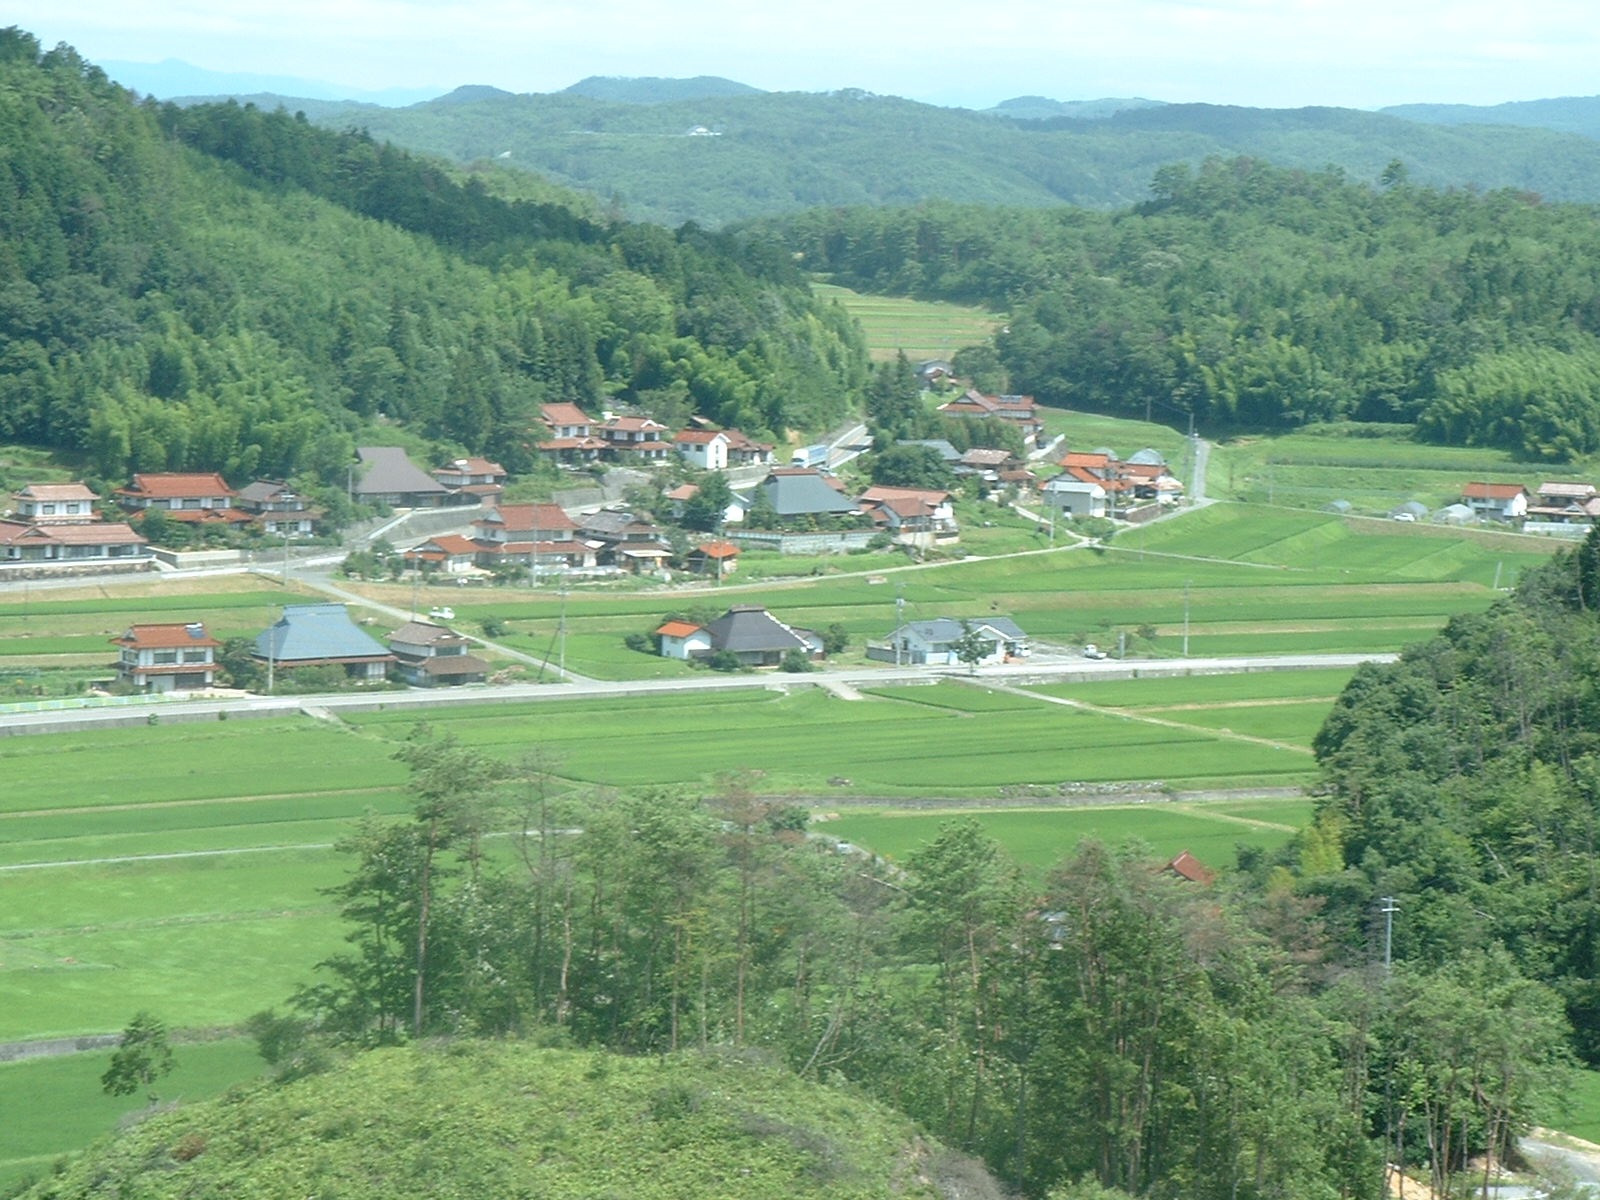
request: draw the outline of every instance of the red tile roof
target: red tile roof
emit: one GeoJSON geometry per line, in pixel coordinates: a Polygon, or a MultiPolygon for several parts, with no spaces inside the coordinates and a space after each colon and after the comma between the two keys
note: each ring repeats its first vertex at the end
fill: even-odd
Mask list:
{"type": "Polygon", "coordinates": [[[1510,499],[1527,491],[1523,485],[1514,483],[1496,483],[1475,481],[1467,484],[1462,493],[1465,498],[1503,500],[1510,499]]]}
{"type": "Polygon", "coordinates": [[[112,643],[128,648],[149,649],[192,647],[220,647],[222,643],[206,634],[202,623],[183,623],[134,624],[119,638],[111,639],[112,643]]]}
{"type": "Polygon", "coordinates": [[[684,638],[701,631],[701,627],[690,622],[674,620],[665,623],[655,631],[658,635],[679,638],[684,638]]]}
{"type": "Polygon", "coordinates": [[[156,498],[174,498],[231,496],[235,493],[218,473],[158,473],[154,474],[135,474],[131,486],[119,490],[119,494],[156,498]]]}
{"type": "Polygon", "coordinates": [[[740,551],[738,546],[728,541],[720,540],[700,544],[696,549],[709,558],[719,559],[737,557],[740,551]]]}

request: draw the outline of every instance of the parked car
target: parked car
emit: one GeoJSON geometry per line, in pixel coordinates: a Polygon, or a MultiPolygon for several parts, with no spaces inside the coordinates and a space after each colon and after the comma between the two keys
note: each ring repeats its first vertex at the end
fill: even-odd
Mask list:
{"type": "Polygon", "coordinates": [[[1108,657],[1107,653],[1096,645],[1091,643],[1084,646],[1082,653],[1084,658],[1095,660],[1103,660],[1108,657]]]}
{"type": "Polygon", "coordinates": [[[438,621],[447,621],[454,620],[456,615],[452,607],[448,606],[438,606],[430,609],[429,614],[430,619],[438,621]]]}

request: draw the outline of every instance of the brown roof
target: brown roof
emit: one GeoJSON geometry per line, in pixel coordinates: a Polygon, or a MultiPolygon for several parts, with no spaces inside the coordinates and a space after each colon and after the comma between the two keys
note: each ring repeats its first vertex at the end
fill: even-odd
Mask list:
{"type": "Polygon", "coordinates": [[[24,538],[45,542],[80,545],[113,544],[146,544],[147,540],[135,532],[128,524],[119,522],[102,522],[71,524],[31,524],[16,521],[0,520],[0,544],[15,542],[24,538]]]}
{"type": "Polygon", "coordinates": [[[695,444],[708,444],[720,436],[727,441],[727,436],[719,431],[712,431],[697,429],[685,429],[679,431],[674,437],[674,443],[695,444]]]}
{"type": "Polygon", "coordinates": [[[737,557],[740,551],[738,546],[728,541],[718,540],[700,544],[696,547],[697,551],[709,558],[717,559],[737,557]]]}
{"type": "Polygon", "coordinates": [[[220,647],[222,643],[206,634],[202,622],[180,623],[137,624],[129,627],[120,638],[111,639],[112,643],[128,648],[149,649],[192,647],[220,647]]]}
{"type": "Polygon", "coordinates": [[[1093,469],[1103,469],[1110,466],[1110,456],[1100,453],[1076,452],[1068,452],[1057,464],[1067,469],[1075,466],[1093,469]]]}
{"type": "Polygon", "coordinates": [[[553,425],[576,425],[593,424],[593,419],[581,410],[576,404],[568,402],[544,404],[541,408],[541,417],[547,423],[553,425]]]}
{"type": "Polygon", "coordinates": [[[218,473],[154,473],[150,474],[135,474],[129,487],[118,490],[118,494],[155,498],[176,498],[222,496],[231,496],[235,493],[218,473]]]}
{"type": "Polygon", "coordinates": [[[689,500],[699,493],[699,485],[691,483],[684,483],[662,494],[666,499],[681,502],[689,500]]]}
{"type": "Polygon", "coordinates": [[[100,497],[80,481],[63,484],[29,484],[18,490],[15,494],[18,498],[43,501],[82,500],[95,501],[100,497]]]}
{"type": "Polygon", "coordinates": [[[454,474],[489,474],[506,475],[505,468],[499,464],[481,457],[472,457],[464,459],[459,459],[435,469],[435,473],[454,474]]]}
{"type": "Polygon", "coordinates": [[[1166,864],[1164,869],[1172,872],[1189,881],[1205,884],[1212,883],[1216,874],[1207,868],[1186,849],[1166,864]]]}
{"type": "Polygon", "coordinates": [[[1527,491],[1523,485],[1515,483],[1498,483],[1474,481],[1467,484],[1462,494],[1465,498],[1478,499],[1494,499],[1499,500],[1510,499],[1527,491]]]}
{"type": "Polygon", "coordinates": [[[666,426],[648,417],[623,415],[625,416],[614,416],[605,421],[602,428],[606,430],[627,431],[636,431],[665,430],[666,426]]]}
{"type": "Polygon", "coordinates": [[[891,501],[914,500],[931,507],[936,507],[949,498],[950,492],[943,490],[875,485],[866,489],[859,499],[870,501],[891,501]]]}
{"type": "Polygon", "coordinates": [[[532,532],[556,534],[574,531],[578,526],[559,505],[551,503],[500,504],[494,511],[500,520],[496,521],[489,517],[483,518],[473,524],[491,526],[498,524],[508,532],[532,532]]]}
{"type": "Polygon", "coordinates": [[[444,534],[433,537],[419,546],[419,550],[430,547],[447,555],[471,555],[484,547],[480,543],[460,534],[444,534]]]}

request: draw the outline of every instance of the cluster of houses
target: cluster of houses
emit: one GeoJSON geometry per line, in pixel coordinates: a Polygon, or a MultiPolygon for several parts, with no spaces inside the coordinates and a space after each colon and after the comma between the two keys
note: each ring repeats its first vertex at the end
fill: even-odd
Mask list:
{"type": "MultiPolygon", "coordinates": [[[[471,641],[444,626],[417,618],[406,622],[382,643],[353,621],[342,604],[318,603],[286,606],[277,622],[254,638],[250,657],[269,678],[306,667],[331,667],[360,682],[380,682],[391,675],[413,686],[440,686],[486,681],[490,664],[470,652],[471,641]]],[[[117,676],[128,685],[150,693],[212,688],[221,665],[216,657],[223,644],[208,634],[202,622],[134,624],[111,643],[119,648],[117,676]]]]}
{"type": "Polygon", "coordinates": [[[1600,492],[1592,483],[1549,481],[1540,484],[1535,492],[1520,483],[1485,481],[1471,481],[1464,487],[1459,503],[1441,511],[1442,520],[1471,519],[1534,525],[1588,525],[1600,516],[1600,492]]]}
{"type": "Polygon", "coordinates": [[[1048,509],[1066,516],[1112,517],[1127,515],[1136,508],[1153,504],[1163,506],[1175,504],[1183,497],[1184,485],[1169,471],[1160,453],[1150,448],[1138,451],[1125,461],[1119,460],[1109,448],[1090,452],[1070,452],[1057,462],[1062,472],[1039,485],[1043,502],[1048,509]]]}

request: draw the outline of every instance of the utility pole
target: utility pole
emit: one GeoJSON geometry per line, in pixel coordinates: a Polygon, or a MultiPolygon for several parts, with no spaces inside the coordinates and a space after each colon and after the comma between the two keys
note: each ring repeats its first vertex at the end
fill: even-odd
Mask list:
{"type": "Polygon", "coordinates": [[[1381,898],[1381,903],[1383,907],[1379,910],[1385,917],[1384,965],[1385,973],[1389,973],[1392,968],[1392,936],[1393,914],[1399,910],[1394,898],[1386,896],[1381,898]]]}
{"type": "Polygon", "coordinates": [[[903,595],[904,585],[901,581],[896,583],[896,624],[893,636],[895,644],[895,666],[902,666],[902,648],[905,641],[903,631],[904,623],[903,619],[904,599],[903,595]]]}
{"type": "Polygon", "coordinates": [[[565,680],[565,656],[567,580],[564,572],[559,580],[560,610],[558,625],[558,668],[562,679],[565,680]]]}
{"type": "Polygon", "coordinates": [[[1182,653],[1183,657],[1188,657],[1189,651],[1190,616],[1190,592],[1192,580],[1186,580],[1184,591],[1184,608],[1182,653]]]}

